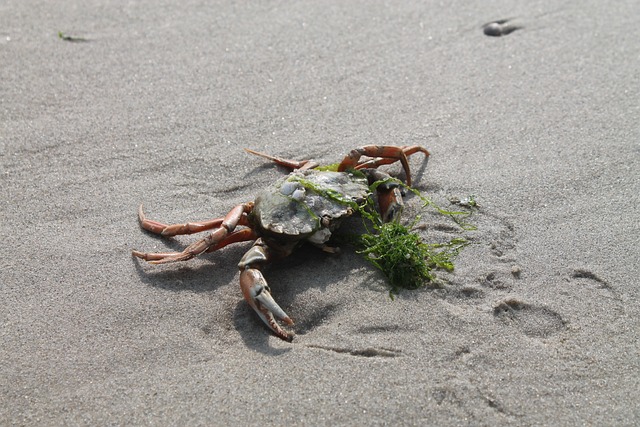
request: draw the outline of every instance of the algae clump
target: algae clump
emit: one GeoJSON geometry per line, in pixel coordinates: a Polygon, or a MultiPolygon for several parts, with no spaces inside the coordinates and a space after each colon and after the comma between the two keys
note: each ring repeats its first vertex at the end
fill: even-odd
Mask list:
{"type": "MultiPolygon", "coordinates": [[[[417,289],[436,282],[437,277],[434,270],[440,269],[450,272],[454,270],[454,259],[464,247],[471,243],[463,237],[456,237],[445,243],[425,243],[419,235],[412,230],[421,217],[416,217],[410,227],[395,221],[384,223],[379,212],[373,208],[372,203],[368,203],[360,212],[367,232],[351,237],[359,252],[366,260],[381,271],[386,277],[391,288],[389,293],[392,297],[402,289],[417,289]]],[[[423,207],[430,207],[440,214],[449,217],[465,231],[475,230],[474,226],[462,221],[461,218],[469,216],[472,211],[449,211],[441,208],[432,201],[424,196],[417,190],[400,183],[403,187],[418,196],[423,202],[423,207]]],[[[371,187],[372,192],[383,182],[376,182],[371,187]]]]}
{"type": "Polygon", "coordinates": [[[443,269],[450,272],[454,269],[453,259],[469,242],[463,238],[456,238],[447,243],[439,243],[429,244],[422,242],[421,238],[407,227],[397,222],[389,222],[376,227],[376,233],[366,233],[359,236],[358,240],[363,249],[357,251],[364,255],[366,260],[382,271],[389,281],[392,293],[397,293],[401,288],[416,289],[436,280],[434,269],[443,269]]]}

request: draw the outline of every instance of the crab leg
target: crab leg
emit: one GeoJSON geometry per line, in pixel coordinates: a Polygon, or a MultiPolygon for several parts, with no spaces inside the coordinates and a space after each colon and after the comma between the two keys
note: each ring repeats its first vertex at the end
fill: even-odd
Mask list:
{"type": "Polygon", "coordinates": [[[230,244],[248,241],[256,240],[258,237],[254,230],[250,228],[243,228],[245,229],[235,231],[231,233],[224,239],[216,245],[211,247],[206,250],[206,252],[213,252],[222,248],[230,244]]]}
{"type": "Polygon", "coordinates": [[[244,256],[238,265],[240,272],[240,286],[244,297],[247,302],[254,310],[265,324],[279,337],[284,340],[289,341],[293,340],[293,335],[286,332],[277,322],[276,317],[289,326],[294,322],[291,319],[274,300],[271,294],[271,291],[260,269],[262,266],[271,261],[278,255],[282,256],[287,254],[274,254],[274,250],[267,245],[262,239],[258,239],[244,256]]]}
{"type": "Polygon", "coordinates": [[[407,156],[402,147],[392,146],[385,146],[371,145],[358,148],[351,151],[342,161],[338,167],[338,171],[344,171],[348,169],[353,169],[358,167],[359,161],[362,156],[374,157],[375,158],[380,157],[384,159],[394,159],[393,162],[398,161],[398,160],[402,163],[407,179],[407,185],[411,185],[411,181],[410,170],[407,156]]]}
{"type": "MultiPolygon", "coordinates": [[[[175,224],[167,225],[154,220],[149,220],[144,213],[142,203],[138,210],[139,221],[142,228],[155,234],[159,234],[166,237],[178,235],[192,234],[220,227],[224,219],[225,218],[218,218],[205,221],[192,222],[181,224],[175,224]]],[[[246,216],[242,216],[237,225],[247,225],[246,216]]]]}
{"type": "Polygon", "coordinates": [[[300,161],[285,159],[278,157],[273,156],[246,148],[244,150],[249,153],[271,160],[277,164],[292,170],[301,169],[303,170],[310,169],[317,167],[318,165],[315,161],[309,160],[304,160],[300,161]]]}
{"type": "MultiPolygon", "coordinates": [[[[205,252],[209,253],[221,249],[230,244],[254,240],[258,238],[256,234],[251,228],[246,228],[244,229],[235,231],[229,235],[215,246],[208,248],[205,252]]],[[[176,254],[175,252],[161,253],[143,253],[136,251],[134,255],[147,261],[160,260],[167,257],[170,257],[176,254]]]]}
{"type": "Polygon", "coordinates": [[[233,233],[234,230],[241,220],[244,214],[251,212],[253,208],[253,203],[246,203],[234,207],[223,219],[219,227],[204,238],[199,240],[185,248],[182,252],[154,254],[143,253],[138,251],[132,251],[132,254],[137,257],[149,261],[150,263],[157,264],[188,260],[208,250],[212,247],[216,247],[233,233]]]}
{"type": "MultiPolygon", "coordinates": [[[[397,161],[397,159],[389,158],[374,158],[376,159],[371,159],[361,162],[359,162],[355,169],[372,168],[377,168],[378,166],[385,165],[393,163],[397,161]]],[[[427,158],[431,155],[428,150],[423,147],[419,146],[403,146],[402,149],[407,157],[418,152],[424,153],[427,158]]]]}

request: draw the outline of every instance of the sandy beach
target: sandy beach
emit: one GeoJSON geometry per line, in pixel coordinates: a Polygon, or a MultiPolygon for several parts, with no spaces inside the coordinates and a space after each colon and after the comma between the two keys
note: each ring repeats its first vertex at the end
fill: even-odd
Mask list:
{"type": "MultiPolygon", "coordinates": [[[[0,425],[442,425],[566,425],[631,426],[640,424],[640,214],[640,10],[636,1],[561,3],[545,0],[529,2],[363,2],[208,2],[6,1],[0,7],[0,223],[4,243],[0,259],[0,425]],[[276,300],[295,321],[291,344],[272,335],[241,296],[237,264],[252,243],[242,243],[181,263],[153,266],[131,256],[132,249],[150,252],[180,251],[200,236],[157,237],[140,229],[136,211],[142,202],[149,217],[170,224],[221,217],[282,176],[287,171],[243,151],[244,147],[296,160],[313,158],[324,165],[340,161],[352,148],[368,145],[422,145],[432,153],[426,167],[420,154],[411,157],[415,188],[445,208],[457,208],[450,200],[474,196],[480,205],[469,220],[477,229],[466,232],[410,195],[406,200],[406,220],[421,216],[419,232],[426,242],[462,236],[473,242],[458,255],[454,273],[440,273],[443,286],[403,291],[391,300],[384,277],[347,246],[336,256],[306,246],[264,272],[276,300]]],[[[393,164],[383,169],[394,174],[402,169],[393,164]]]]}

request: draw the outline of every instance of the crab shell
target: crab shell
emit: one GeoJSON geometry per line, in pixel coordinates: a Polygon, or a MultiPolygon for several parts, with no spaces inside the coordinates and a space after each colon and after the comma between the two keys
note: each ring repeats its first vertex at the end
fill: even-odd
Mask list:
{"type": "Polygon", "coordinates": [[[340,219],[351,215],[358,206],[365,202],[371,194],[366,177],[358,172],[353,173],[310,170],[299,170],[291,173],[260,194],[255,201],[255,207],[251,215],[253,225],[260,230],[260,234],[281,240],[291,241],[308,240],[315,244],[322,244],[327,241],[338,224],[340,219]]]}

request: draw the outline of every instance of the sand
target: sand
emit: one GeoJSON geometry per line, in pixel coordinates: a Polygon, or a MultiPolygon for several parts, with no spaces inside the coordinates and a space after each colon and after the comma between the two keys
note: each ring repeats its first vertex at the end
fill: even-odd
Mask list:
{"type": "Polygon", "coordinates": [[[0,7],[0,151],[3,250],[0,256],[0,425],[248,425],[637,425],[640,421],[639,295],[640,113],[640,10],[634,0],[609,5],[596,1],[560,5],[556,2],[401,2],[182,2],[52,2],[7,0],[0,7]],[[419,155],[412,159],[416,187],[446,208],[451,198],[474,195],[481,206],[470,220],[478,230],[462,231],[409,196],[405,217],[420,216],[425,241],[464,235],[474,243],[459,255],[454,274],[441,273],[444,287],[403,292],[391,301],[383,278],[347,246],[338,257],[306,247],[265,272],[277,301],[296,320],[294,341],[288,344],[269,333],[241,297],[236,264],[249,246],[243,243],[178,265],[152,266],[131,258],[131,249],[174,252],[197,237],[162,239],[139,230],[135,209],[143,202],[149,217],[170,223],[219,217],[282,175],[283,170],[244,153],[243,146],[290,158],[337,162],[352,148],[366,144],[423,145],[433,153],[425,168],[419,155]],[[501,37],[485,36],[482,25],[501,20],[517,30],[501,37]]]}

